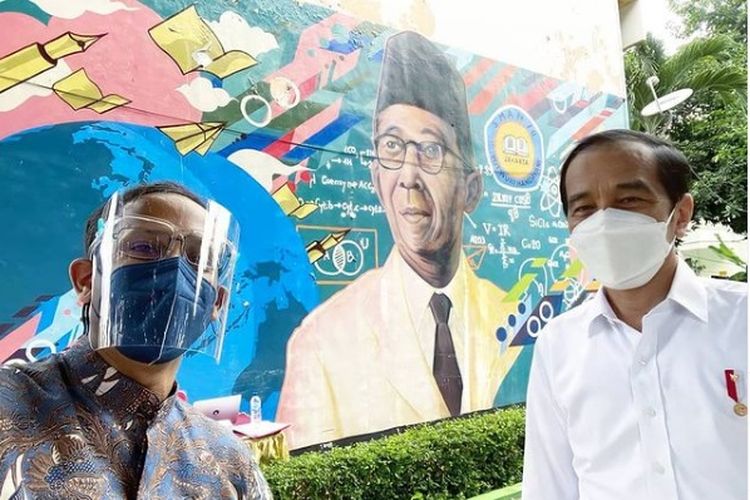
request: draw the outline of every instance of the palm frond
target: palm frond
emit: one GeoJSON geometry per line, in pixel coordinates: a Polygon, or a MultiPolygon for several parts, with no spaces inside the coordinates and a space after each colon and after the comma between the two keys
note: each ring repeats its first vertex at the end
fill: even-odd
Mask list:
{"type": "Polygon", "coordinates": [[[672,88],[676,83],[685,79],[695,70],[708,61],[720,63],[727,59],[733,44],[731,39],[723,35],[712,36],[712,37],[695,39],[683,46],[674,54],[663,62],[658,75],[664,88],[672,88]]]}
{"type": "Polygon", "coordinates": [[[735,92],[740,96],[746,96],[747,82],[747,76],[745,71],[731,66],[721,66],[719,67],[711,67],[703,69],[692,74],[684,82],[685,86],[689,86],[697,91],[712,90],[724,92],[735,92]]]}

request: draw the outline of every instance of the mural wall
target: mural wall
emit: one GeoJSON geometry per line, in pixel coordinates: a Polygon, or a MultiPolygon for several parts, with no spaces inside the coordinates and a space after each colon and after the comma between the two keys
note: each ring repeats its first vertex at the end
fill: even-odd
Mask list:
{"type": "Polygon", "coordinates": [[[587,298],[591,281],[570,251],[557,188],[560,161],[578,139],[598,129],[627,126],[624,99],[432,42],[425,38],[295,0],[237,2],[6,0],[0,4],[0,100],[0,212],[5,240],[0,252],[0,361],[23,364],[61,350],[81,336],[80,310],[67,278],[67,264],[82,255],[83,225],[88,214],[116,189],[141,182],[174,179],[230,208],[241,224],[240,254],[221,364],[201,355],[186,356],[177,379],[192,401],[241,392],[244,406],[255,393],[263,397],[263,417],[292,423],[290,438],[295,447],[523,401],[534,338],[549,319],[587,298]]]}

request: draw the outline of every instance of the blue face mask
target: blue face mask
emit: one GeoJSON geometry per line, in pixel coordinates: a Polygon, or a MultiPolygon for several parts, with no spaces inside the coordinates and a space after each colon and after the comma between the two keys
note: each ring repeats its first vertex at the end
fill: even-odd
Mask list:
{"type": "Polygon", "coordinates": [[[183,354],[206,330],[210,322],[217,295],[217,290],[202,278],[197,298],[196,295],[197,273],[182,256],[145,263],[124,266],[112,271],[111,286],[112,307],[110,313],[110,323],[121,333],[117,348],[126,357],[142,363],[164,363],[175,359],[183,354]]]}

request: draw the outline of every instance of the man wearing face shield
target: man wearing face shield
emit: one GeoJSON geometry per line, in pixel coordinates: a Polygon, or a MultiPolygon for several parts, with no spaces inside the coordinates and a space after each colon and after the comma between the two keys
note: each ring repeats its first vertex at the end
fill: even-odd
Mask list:
{"type": "Polygon", "coordinates": [[[215,202],[203,200],[177,183],[156,183],[116,193],[87,220],[85,235],[86,256],[70,263],[70,277],[82,306],[83,335],[66,351],[35,363],[0,368],[0,498],[270,498],[268,487],[246,445],[177,398],[175,378],[182,357],[188,350],[211,355],[218,361],[224,333],[238,239],[238,226],[228,211],[215,202]]]}
{"type": "Polygon", "coordinates": [[[482,174],[474,168],[473,149],[464,82],[460,73],[441,50],[419,34],[406,31],[391,36],[385,44],[373,126],[373,141],[377,157],[370,165],[373,184],[384,211],[395,244],[383,266],[365,273],[312,312],[297,329],[288,343],[286,369],[277,418],[292,425],[288,435],[293,448],[435,419],[445,418],[491,407],[501,381],[518,354],[518,348],[508,348],[509,339],[498,340],[495,334],[516,304],[504,301],[505,292],[489,281],[477,277],[462,250],[464,217],[475,209],[483,193],[482,174]]]}
{"type": "Polygon", "coordinates": [[[590,275],[601,283],[600,291],[590,300],[550,321],[536,342],[528,390],[523,496],[526,500],[570,499],[621,500],[692,500],[707,499],[738,500],[747,498],[747,284],[698,278],[675,251],[675,241],[684,236],[693,213],[693,199],[688,192],[689,166],[684,156],[671,145],[647,134],[615,129],[590,136],[576,146],[562,165],[560,191],[571,234],[571,244],[590,275]]]}

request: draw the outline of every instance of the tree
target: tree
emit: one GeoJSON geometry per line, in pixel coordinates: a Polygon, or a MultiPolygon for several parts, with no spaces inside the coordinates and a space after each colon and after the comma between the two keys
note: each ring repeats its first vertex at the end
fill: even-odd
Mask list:
{"type": "Polygon", "coordinates": [[[704,104],[692,104],[688,107],[694,115],[680,116],[675,122],[670,133],[672,140],[686,155],[694,170],[694,178],[691,190],[696,200],[696,219],[722,223],[729,226],[737,233],[747,233],[747,123],[746,114],[724,105],[714,97],[704,104]]]}
{"type": "Polygon", "coordinates": [[[727,224],[737,233],[747,233],[747,95],[746,0],[671,0],[673,7],[684,19],[684,28],[680,35],[685,37],[703,35],[687,43],[671,56],[665,54],[661,43],[651,36],[627,52],[625,61],[631,128],[657,134],[668,138],[685,153],[692,166],[694,175],[692,191],[696,199],[696,217],[703,220],[727,224]],[[695,92],[690,99],[669,113],[650,118],[642,118],[639,110],[654,98],[645,80],[653,74],[660,79],[656,92],[660,95],[685,87],[693,88],[695,92]]]}
{"type": "Polygon", "coordinates": [[[746,71],[731,63],[731,52],[735,45],[729,37],[722,35],[696,39],[681,47],[674,55],[667,57],[661,42],[649,34],[646,40],[636,45],[625,54],[625,64],[631,128],[669,137],[672,122],[675,117],[698,118],[693,114],[699,110],[692,106],[684,106],[674,111],[649,117],[641,117],[640,110],[653,99],[653,95],[647,83],[648,76],[657,76],[659,81],[657,93],[661,95],[683,88],[692,88],[696,93],[691,99],[692,103],[707,104],[713,97],[717,97],[726,105],[742,108],[746,100],[746,71]]]}
{"type": "Polygon", "coordinates": [[[683,28],[680,34],[685,38],[695,34],[703,34],[707,35],[724,34],[731,36],[734,40],[743,45],[747,44],[747,0],[669,0],[673,11],[682,17],[683,23],[683,28]]]}

